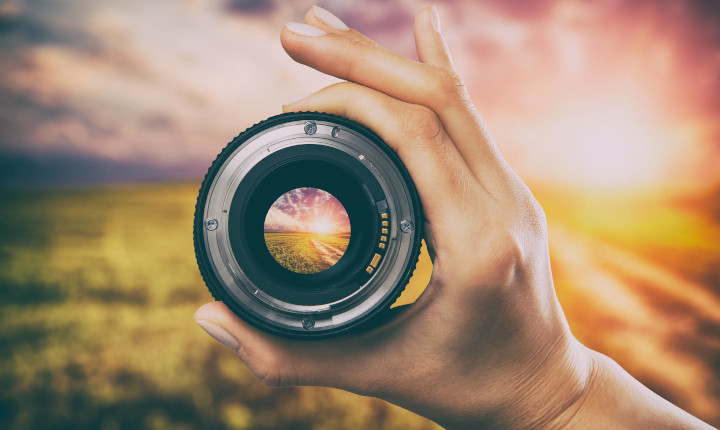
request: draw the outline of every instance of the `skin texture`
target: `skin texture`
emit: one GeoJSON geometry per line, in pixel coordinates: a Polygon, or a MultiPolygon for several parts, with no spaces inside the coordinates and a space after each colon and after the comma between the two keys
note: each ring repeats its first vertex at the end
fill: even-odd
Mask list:
{"type": "Polygon", "coordinates": [[[209,334],[231,348],[263,384],[274,386],[305,385],[333,387],[386,400],[413,411],[449,428],[557,429],[562,428],[711,428],[648,390],[608,358],[582,346],[572,335],[555,294],[550,264],[545,214],[528,188],[502,158],[455,70],[434,8],[424,8],[415,19],[414,32],[420,63],[386,50],[355,30],[339,30],[323,23],[310,9],[304,22],[326,32],[323,36],[305,36],[284,28],[281,35],[282,46],[295,61],[345,80],[283,107],[285,111],[321,111],[345,116],[373,128],[400,156],[416,184],[426,214],[425,235],[434,268],[429,286],[415,304],[397,313],[390,322],[369,332],[320,341],[297,341],[273,337],[242,322],[219,301],[200,307],[194,317],[209,334]]]}

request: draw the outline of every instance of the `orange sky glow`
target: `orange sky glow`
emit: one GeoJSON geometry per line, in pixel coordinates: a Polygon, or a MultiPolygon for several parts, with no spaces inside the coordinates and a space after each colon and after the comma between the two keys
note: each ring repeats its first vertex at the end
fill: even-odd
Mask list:
{"type": "MultiPolygon", "coordinates": [[[[720,1],[691,0],[450,0],[437,3],[444,32],[459,72],[502,154],[528,185],[546,212],[554,287],[574,335],[587,346],[610,356],[649,388],[720,428],[720,93],[720,1]]],[[[0,250],[18,289],[46,285],[50,301],[69,282],[67,305],[85,288],[99,298],[114,281],[129,294],[108,294],[108,306],[144,310],[134,299],[157,271],[160,299],[147,301],[174,313],[164,295],[181,297],[177,310],[198,299],[188,277],[162,267],[187,267],[176,262],[191,255],[190,220],[200,180],[224,145],[246,128],[280,111],[283,102],[339,81],[292,61],[280,46],[279,35],[285,21],[301,21],[314,0],[181,0],[162,2],[135,0],[33,0],[0,0],[0,191],[11,189],[4,213],[19,221],[7,223],[10,241],[0,250]],[[165,181],[182,180],[192,183],[89,188],[93,192],[46,193],[46,185],[165,181]],[[25,206],[12,203],[27,193],[11,188],[35,184],[25,206]],[[161,240],[147,231],[172,231],[161,240]]],[[[317,3],[388,48],[414,59],[413,16],[430,2],[418,0],[370,1],[322,0],[317,3]]],[[[264,225],[266,232],[349,232],[350,225],[341,203],[306,187],[281,196],[269,210],[264,225]]],[[[396,304],[411,304],[429,284],[434,269],[425,248],[409,285],[396,304]]],[[[52,393],[25,383],[28,369],[22,368],[20,392],[52,393]]],[[[284,413],[295,418],[310,415],[291,412],[307,403],[291,401],[284,413]]],[[[27,306],[32,318],[18,319],[37,323],[38,308],[27,306]]],[[[288,398],[314,399],[292,389],[288,398]]],[[[233,404],[217,395],[217,408],[233,404]]],[[[328,244],[317,249],[326,255],[334,254],[328,244]]],[[[250,414],[255,406],[237,404],[250,414]]],[[[356,405],[353,397],[341,406],[356,405]]]]}
{"type": "MultiPolygon", "coordinates": [[[[15,2],[0,1],[0,34],[2,81],[0,85],[0,151],[15,162],[26,163],[30,172],[44,159],[58,174],[93,182],[93,165],[132,166],[140,177],[152,170],[159,177],[195,177],[201,174],[217,152],[240,130],[278,112],[283,101],[337,81],[291,61],[277,40],[284,21],[300,20],[311,2],[185,1],[157,4],[130,0],[121,4],[87,1],[61,6],[45,0],[32,9],[15,2]]],[[[514,168],[529,181],[589,188],[694,187],[720,182],[720,12],[702,2],[662,1],[655,2],[558,0],[533,2],[455,1],[439,4],[443,26],[460,72],[497,143],[514,168]]],[[[362,2],[325,1],[322,5],[391,49],[413,57],[412,16],[426,3],[415,0],[399,2],[362,2]]]]}

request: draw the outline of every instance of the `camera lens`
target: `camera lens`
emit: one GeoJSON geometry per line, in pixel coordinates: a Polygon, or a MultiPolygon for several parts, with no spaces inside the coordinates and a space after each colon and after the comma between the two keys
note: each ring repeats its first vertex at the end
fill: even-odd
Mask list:
{"type": "Polygon", "coordinates": [[[370,321],[380,322],[384,313],[399,296],[412,275],[420,252],[422,217],[420,202],[411,178],[395,153],[371,130],[348,119],[330,114],[304,112],[278,115],[249,128],[229,143],[211,166],[201,187],[195,212],[194,235],[196,255],[203,278],[213,296],[249,323],[275,334],[300,338],[332,336],[369,325],[370,321]]]}

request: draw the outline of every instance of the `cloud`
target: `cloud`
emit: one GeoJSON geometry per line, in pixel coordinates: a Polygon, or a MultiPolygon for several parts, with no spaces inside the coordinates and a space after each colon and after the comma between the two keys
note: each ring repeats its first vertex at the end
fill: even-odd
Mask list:
{"type": "MultiPolygon", "coordinates": [[[[146,2],[131,0],[120,3],[85,0],[67,3],[40,0],[31,7],[0,6],[0,71],[0,144],[5,152],[35,157],[73,154],[121,163],[150,163],[160,167],[190,163],[206,167],[227,141],[248,126],[280,111],[281,101],[338,81],[291,61],[277,42],[283,21],[300,20],[312,1],[146,2]]],[[[647,183],[667,180],[669,171],[698,184],[714,174],[712,165],[719,160],[720,70],[720,14],[718,8],[702,2],[583,2],[564,0],[532,2],[458,1],[439,4],[443,27],[459,69],[502,152],[522,176],[539,180],[568,181],[591,184],[647,183]],[[601,169],[593,164],[593,159],[612,159],[614,150],[627,166],[638,164],[641,169],[601,169]],[[597,146],[599,137],[616,136],[615,144],[597,146]],[[601,127],[623,133],[596,132],[601,127]]],[[[415,0],[352,2],[328,0],[320,4],[391,49],[413,58],[412,18],[424,3],[415,0]]]]}
{"type": "Polygon", "coordinates": [[[288,191],[278,198],[269,209],[265,219],[264,228],[266,232],[304,232],[313,230],[315,223],[322,221],[333,226],[332,231],[350,231],[350,226],[347,213],[341,203],[332,195],[322,190],[309,187],[303,187],[288,191]]]}
{"type": "Polygon", "coordinates": [[[75,49],[92,49],[95,45],[94,41],[75,20],[82,21],[85,16],[84,10],[79,8],[65,7],[59,3],[48,0],[39,0],[33,3],[33,7],[24,7],[17,3],[6,2],[0,5],[0,48],[14,50],[44,44],[71,46],[75,49]]]}
{"type": "Polygon", "coordinates": [[[9,188],[46,185],[63,186],[92,183],[111,183],[179,180],[186,179],[190,177],[199,177],[205,173],[206,169],[194,163],[181,163],[162,166],[140,161],[116,161],[84,155],[72,154],[47,154],[37,155],[0,152],[0,189],[9,188]]]}
{"type": "Polygon", "coordinates": [[[226,10],[232,13],[243,14],[267,14],[271,12],[275,9],[275,2],[270,0],[228,0],[225,5],[226,10]]]}
{"type": "Polygon", "coordinates": [[[701,16],[693,4],[680,2],[579,2],[558,0],[520,11],[504,2],[486,2],[469,5],[446,32],[462,76],[502,151],[516,170],[531,180],[573,183],[583,186],[640,186],[679,180],[687,184],[720,179],[718,173],[695,169],[705,162],[709,147],[705,142],[718,142],[720,134],[710,118],[717,117],[720,98],[720,62],[708,58],[720,58],[717,19],[701,16]]]}

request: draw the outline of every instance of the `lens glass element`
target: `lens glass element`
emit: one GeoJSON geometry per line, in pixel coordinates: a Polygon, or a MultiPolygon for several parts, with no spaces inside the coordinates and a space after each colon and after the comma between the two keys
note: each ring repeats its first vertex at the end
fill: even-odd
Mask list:
{"type": "Polygon", "coordinates": [[[279,264],[290,271],[303,274],[313,274],[327,270],[340,260],[348,246],[350,239],[350,223],[348,215],[342,204],[332,194],[317,188],[303,187],[290,190],[281,195],[270,207],[264,220],[264,238],[268,251],[279,264]]]}

